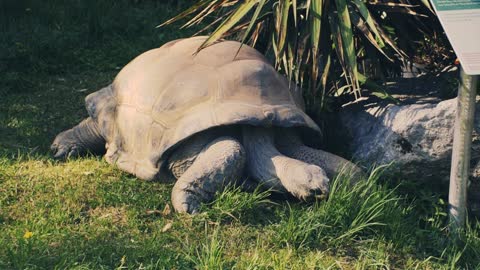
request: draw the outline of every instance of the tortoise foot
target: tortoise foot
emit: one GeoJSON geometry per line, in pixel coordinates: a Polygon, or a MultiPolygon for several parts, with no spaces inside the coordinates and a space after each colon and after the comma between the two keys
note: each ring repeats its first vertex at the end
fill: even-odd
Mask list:
{"type": "Polygon", "coordinates": [[[73,129],[68,130],[64,131],[57,135],[55,139],[50,148],[53,154],[55,159],[62,160],[69,158],[78,156],[85,151],[82,146],[80,142],[77,140],[73,129]]]}

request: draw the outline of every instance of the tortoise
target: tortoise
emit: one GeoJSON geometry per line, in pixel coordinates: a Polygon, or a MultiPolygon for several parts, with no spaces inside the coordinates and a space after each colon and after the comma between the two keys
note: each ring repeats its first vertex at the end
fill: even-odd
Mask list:
{"type": "Polygon", "coordinates": [[[300,89],[277,72],[263,55],[249,46],[233,41],[222,40],[199,51],[206,38],[202,36],[171,41],[158,48],[147,51],[134,59],[119,72],[112,84],[87,96],[85,102],[89,116],[76,126],[57,135],[51,147],[55,158],[64,159],[85,154],[89,152],[104,153],[106,161],[144,180],[163,179],[168,172],[177,179],[172,191],[172,205],[177,212],[197,213],[201,203],[212,200],[215,193],[230,183],[237,183],[243,179],[249,179],[251,183],[283,193],[289,193],[302,200],[310,200],[325,197],[329,191],[329,179],[341,168],[348,167],[353,171],[362,171],[356,165],[340,157],[324,151],[311,148],[302,143],[300,134],[321,135],[320,127],[304,112],[304,105],[300,89]]]}

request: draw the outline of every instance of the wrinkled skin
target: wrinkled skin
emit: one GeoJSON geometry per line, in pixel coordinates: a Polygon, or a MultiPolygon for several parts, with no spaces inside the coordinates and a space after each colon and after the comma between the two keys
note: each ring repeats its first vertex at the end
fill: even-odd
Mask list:
{"type": "MultiPolygon", "coordinates": [[[[250,186],[260,185],[264,188],[283,193],[289,193],[302,200],[308,201],[322,199],[328,196],[330,178],[341,169],[346,169],[355,174],[362,174],[362,170],[352,163],[342,158],[326,152],[308,147],[302,144],[294,129],[253,127],[253,125],[233,128],[222,127],[202,132],[193,136],[180,144],[170,155],[168,161],[168,169],[177,180],[172,192],[172,203],[177,212],[197,213],[201,203],[211,201],[215,193],[231,183],[235,184],[248,177],[250,186]]],[[[89,118],[73,128],[59,134],[52,145],[52,150],[56,159],[63,159],[79,156],[89,152],[94,152],[98,153],[104,151],[101,146],[105,141],[97,130],[97,126],[89,118]]]]}

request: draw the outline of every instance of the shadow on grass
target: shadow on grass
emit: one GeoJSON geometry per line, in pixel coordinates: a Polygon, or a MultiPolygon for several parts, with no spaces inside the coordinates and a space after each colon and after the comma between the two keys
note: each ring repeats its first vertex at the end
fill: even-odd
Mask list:
{"type": "Polygon", "coordinates": [[[197,29],[178,31],[178,25],[157,29],[155,26],[173,16],[189,4],[189,1],[152,1],[111,0],[99,1],[65,1],[53,0],[40,2],[31,0],[8,0],[0,2],[0,152],[14,154],[18,152],[33,152],[46,155],[51,142],[57,133],[76,124],[86,116],[83,101],[84,97],[110,83],[121,68],[137,55],[152,48],[158,47],[170,40],[190,35],[197,29]]]}

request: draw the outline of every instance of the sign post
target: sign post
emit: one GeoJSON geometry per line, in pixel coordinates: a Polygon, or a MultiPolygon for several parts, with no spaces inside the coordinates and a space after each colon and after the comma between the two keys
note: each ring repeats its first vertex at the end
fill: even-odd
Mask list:
{"type": "Polygon", "coordinates": [[[467,74],[461,69],[461,75],[460,84],[458,90],[456,117],[455,119],[454,132],[450,178],[449,195],[449,215],[451,232],[464,228],[467,211],[466,205],[467,199],[467,190],[471,152],[472,131],[474,122],[476,90],[477,76],[471,76],[467,74]]]}
{"type": "Polygon", "coordinates": [[[477,77],[476,75],[480,74],[480,0],[431,0],[433,6],[449,40],[461,64],[461,76],[458,92],[456,116],[455,120],[450,179],[449,200],[449,208],[450,228],[452,232],[456,232],[460,229],[464,228],[466,219],[467,209],[466,205],[467,197],[467,189],[471,151],[472,132],[474,119],[477,77]]]}

